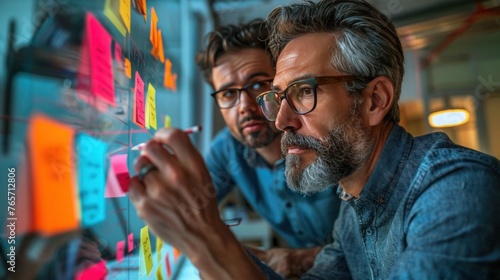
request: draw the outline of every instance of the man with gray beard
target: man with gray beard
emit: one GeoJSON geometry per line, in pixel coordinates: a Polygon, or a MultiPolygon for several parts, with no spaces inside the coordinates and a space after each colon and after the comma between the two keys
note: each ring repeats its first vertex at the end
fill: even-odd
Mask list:
{"type": "MultiPolygon", "coordinates": [[[[315,259],[314,265],[300,279],[500,279],[500,216],[497,211],[500,198],[500,164],[497,158],[454,144],[444,133],[434,133],[414,138],[400,126],[398,101],[401,91],[404,58],[401,44],[394,26],[387,17],[364,0],[321,0],[317,2],[307,1],[274,8],[267,20],[270,31],[270,49],[277,70],[270,90],[256,97],[265,117],[283,131],[282,150],[287,159],[286,173],[289,185],[301,193],[310,194],[321,190],[330,183],[335,183],[337,192],[343,200],[333,233],[333,243],[326,245],[315,259]]],[[[210,177],[201,157],[181,130],[167,129],[158,132],[136,165],[138,170],[151,163],[161,170],[148,173],[143,182],[133,178],[130,188],[130,196],[139,213],[157,235],[185,253],[199,270],[203,279],[282,279],[249,255],[219,219],[215,200],[200,200],[199,193],[210,193],[213,189],[210,177]],[[166,153],[161,144],[169,146],[175,154],[166,153]]]]}

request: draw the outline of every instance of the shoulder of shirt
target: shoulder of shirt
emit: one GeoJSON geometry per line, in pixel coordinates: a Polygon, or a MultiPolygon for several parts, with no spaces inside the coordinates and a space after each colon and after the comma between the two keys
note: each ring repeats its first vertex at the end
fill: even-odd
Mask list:
{"type": "Polygon", "coordinates": [[[210,152],[216,152],[225,153],[235,149],[243,149],[244,145],[239,142],[238,140],[233,137],[229,130],[227,126],[217,132],[210,144],[210,152]]]}
{"type": "Polygon", "coordinates": [[[414,138],[414,146],[412,149],[416,151],[425,151],[425,154],[422,163],[430,169],[440,168],[444,166],[457,166],[466,165],[470,167],[478,168],[491,169],[495,174],[500,174],[500,163],[495,157],[454,143],[445,133],[437,132],[414,138]]]}

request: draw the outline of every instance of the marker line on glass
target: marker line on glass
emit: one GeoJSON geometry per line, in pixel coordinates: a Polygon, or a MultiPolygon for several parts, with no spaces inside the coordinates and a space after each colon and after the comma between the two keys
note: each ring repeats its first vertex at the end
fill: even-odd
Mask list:
{"type": "MultiPolygon", "coordinates": [[[[184,130],[184,133],[189,134],[187,135],[200,132],[202,129],[203,128],[199,125],[197,125],[188,128],[184,130]]],[[[147,143],[141,143],[131,148],[131,150],[137,150],[141,151],[146,144],[147,143]]]]}

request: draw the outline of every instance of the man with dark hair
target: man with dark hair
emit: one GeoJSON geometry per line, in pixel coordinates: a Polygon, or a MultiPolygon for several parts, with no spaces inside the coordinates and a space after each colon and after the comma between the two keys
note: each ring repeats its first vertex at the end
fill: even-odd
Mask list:
{"type": "MultiPolygon", "coordinates": [[[[321,0],[317,3],[309,1],[276,8],[268,17],[270,32],[270,49],[276,65],[276,73],[270,91],[258,95],[257,100],[267,119],[275,121],[276,127],[284,132],[281,142],[282,153],[286,156],[286,177],[288,186],[303,194],[317,193],[330,184],[335,184],[339,195],[343,200],[333,233],[333,243],[326,245],[317,256],[313,267],[303,275],[302,279],[500,279],[500,216],[497,211],[500,198],[500,164],[497,158],[454,144],[444,133],[434,133],[415,138],[400,126],[398,105],[403,75],[403,51],[395,28],[387,17],[363,0],[321,0]]],[[[219,219],[215,200],[206,199],[200,204],[199,193],[210,193],[212,184],[202,159],[180,129],[161,130],[146,147],[145,154],[135,166],[139,170],[150,164],[160,169],[148,173],[143,182],[135,178],[131,185],[131,197],[141,216],[161,238],[179,248],[192,260],[204,279],[249,279],[280,278],[246,253],[219,219]],[[164,151],[161,144],[170,146],[175,155],[164,151]],[[172,195],[183,200],[169,201],[168,197],[172,195]]]]}
{"type": "Polygon", "coordinates": [[[333,224],[338,214],[340,200],[332,187],[313,195],[305,196],[295,192],[286,186],[284,175],[285,163],[281,156],[280,142],[281,132],[276,129],[273,122],[267,120],[258,106],[255,98],[260,94],[269,90],[275,72],[269,55],[266,51],[268,33],[263,21],[258,19],[245,24],[224,26],[208,34],[207,46],[197,54],[196,61],[205,78],[214,90],[212,94],[227,126],[218,133],[212,143],[209,151],[205,156],[206,164],[214,183],[219,201],[236,186],[256,212],[270,223],[272,227],[286,242],[291,248],[301,248],[300,250],[274,249],[265,251],[251,250],[283,275],[300,274],[311,266],[315,256],[322,246],[330,242],[333,224]]]}

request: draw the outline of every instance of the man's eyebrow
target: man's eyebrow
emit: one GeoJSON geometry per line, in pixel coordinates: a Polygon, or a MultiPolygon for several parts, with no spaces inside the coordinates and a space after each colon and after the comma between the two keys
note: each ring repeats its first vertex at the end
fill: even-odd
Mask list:
{"type": "MultiPolygon", "coordinates": [[[[297,77],[288,84],[287,84],[285,88],[289,86],[289,85],[294,83],[298,81],[305,80],[311,78],[317,77],[317,75],[309,74],[303,74],[297,77]]],[[[274,91],[278,92],[282,91],[281,89],[273,84],[271,84],[271,90],[274,91]]]]}
{"type": "MultiPolygon", "coordinates": [[[[246,77],[245,78],[246,81],[253,79],[256,77],[262,77],[268,79],[273,79],[273,76],[270,76],[269,73],[265,72],[256,72],[252,73],[246,77]]],[[[217,90],[227,89],[233,87],[234,87],[235,83],[234,81],[230,81],[230,82],[224,84],[220,87],[221,88],[216,90],[219,91],[217,90]]],[[[243,86],[245,86],[244,84],[243,86]]]]}

